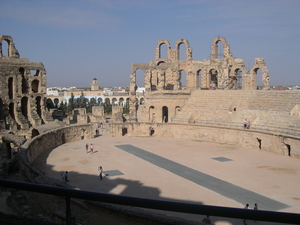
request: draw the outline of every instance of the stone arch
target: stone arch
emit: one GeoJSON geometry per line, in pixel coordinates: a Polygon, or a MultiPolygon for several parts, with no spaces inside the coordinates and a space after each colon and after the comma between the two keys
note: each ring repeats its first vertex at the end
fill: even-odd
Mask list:
{"type": "Polygon", "coordinates": [[[21,86],[22,92],[23,94],[28,93],[28,81],[27,81],[25,73],[27,71],[24,70],[21,76],[22,78],[21,86]]]}
{"type": "Polygon", "coordinates": [[[156,118],[155,113],[155,107],[154,106],[150,106],[149,109],[149,121],[153,123],[157,122],[156,121],[156,119],[155,116],[156,118]]]}
{"type": "Polygon", "coordinates": [[[28,97],[23,97],[21,100],[21,111],[23,116],[27,119],[28,119],[28,104],[29,100],[28,102],[28,97]]]}
{"type": "Polygon", "coordinates": [[[5,41],[6,41],[8,46],[7,53],[7,57],[19,58],[20,57],[19,53],[15,47],[12,37],[7,35],[0,35],[0,57],[4,57],[3,52],[4,51],[2,47],[2,42],[5,41]]]}
{"type": "Polygon", "coordinates": [[[9,99],[13,99],[14,97],[14,87],[13,82],[14,84],[13,80],[14,81],[12,77],[9,77],[8,82],[8,89],[9,99]]]}
{"type": "Polygon", "coordinates": [[[257,73],[258,69],[261,69],[262,73],[262,89],[265,90],[269,90],[270,88],[270,78],[269,74],[268,69],[265,62],[263,58],[255,58],[255,61],[253,66],[250,71],[251,80],[252,82],[252,89],[254,89],[255,91],[257,84],[257,73]]]}
{"type": "Polygon", "coordinates": [[[169,56],[169,49],[171,48],[170,45],[169,41],[167,40],[158,40],[157,46],[156,49],[156,59],[160,59],[161,57],[161,45],[166,44],[167,48],[167,59],[169,56]]]}
{"type": "Polygon", "coordinates": [[[180,73],[179,84],[179,90],[182,90],[182,87],[186,87],[188,86],[188,82],[187,81],[188,77],[187,72],[183,69],[182,69],[178,72],[180,73]]]}
{"type": "Polygon", "coordinates": [[[222,56],[225,58],[232,57],[232,54],[230,50],[230,46],[227,42],[225,37],[218,37],[214,38],[212,45],[211,60],[218,59],[219,52],[218,51],[218,42],[220,42],[221,41],[223,45],[223,52],[222,56]]]}
{"type": "Polygon", "coordinates": [[[142,105],[144,104],[144,98],[140,98],[139,101],[141,106],[142,105]]]}
{"type": "Polygon", "coordinates": [[[125,102],[124,104],[124,98],[120,97],[122,98],[119,98],[119,104],[120,106],[124,106],[125,102]]]}
{"type": "Polygon", "coordinates": [[[41,102],[41,98],[42,97],[38,96],[36,98],[36,107],[37,113],[41,119],[42,116],[42,111],[41,102]]]}
{"type": "Polygon", "coordinates": [[[39,91],[39,80],[33,80],[31,84],[32,92],[34,93],[38,93],[39,91]]]}
{"type": "Polygon", "coordinates": [[[167,106],[163,106],[162,109],[162,123],[167,123],[168,121],[168,115],[169,117],[168,113],[169,115],[168,111],[168,107],[167,106]]]}
{"type": "Polygon", "coordinates": [[[178,60],[180,60],[180,45],[185,44],[186,49],[185,60],[188,61],[192,60],[192,49],[189,44],[188,40],[184,39],[179,39],[178,41],[177,39],[176,46],[175,44],[178,55],[177,56],[178,60]]]}
{"type": "Polygon", "coordinates": [[[36,129],[32,129],[32,130],[31,134],[32,132],[31,137],[32,138],[39,135],[40,134],[38,130],[36,129]]]}
{"type": "Polygon", "coordinates": [[[181,112],[181,107],[180,106],[176,106],[175,109],[175,114],[174,112],[175,116],[177,115],[180,110],[181,112]]]}
{"type": "Polygon", "coordinates": [[[53,108],[54,106],[54,104],[51,98],[48,98],[46,102],[46,105],[47,109],[53,108]]]}
{"type": "Polygon", "coordinates": [[[115,98],[112,98],[112,105],[118,105],[118,101],[117,98],[113,97],[115,98]]]}
{"type": "Polygon", "coordinates": [[[99,105],[103,104],[103,100],[100,96],[97,100],[97,102],[99,105]]]}
{"type": "Polygon", "coordinates": [[[209,87],[210,89],[214,89],[218,88],[218,77],[219,73],[217,69],[211,68],[208,73],[209,87]]]}

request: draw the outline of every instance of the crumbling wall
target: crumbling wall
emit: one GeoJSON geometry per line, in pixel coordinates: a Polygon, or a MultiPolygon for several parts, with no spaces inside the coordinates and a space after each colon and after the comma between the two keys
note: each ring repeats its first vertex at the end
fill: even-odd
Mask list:
{"type": "Polygon", "coordinates": [[[7,130],[20,135],[28,135],[28,129],[34,126],[38,126],[47,122],[50,119],[46,117],[44,101],[46,93],[46,72],[44,66],[41,62],[29,62],[29,60],[25,58],[20,58],[20,55],[14,44],[12,37],[5,35],[0,35],[0,103],[1,123],[0,130],[7,130]],[[2,49],[2,43],[7,41],[8,49],[2,49]]]}

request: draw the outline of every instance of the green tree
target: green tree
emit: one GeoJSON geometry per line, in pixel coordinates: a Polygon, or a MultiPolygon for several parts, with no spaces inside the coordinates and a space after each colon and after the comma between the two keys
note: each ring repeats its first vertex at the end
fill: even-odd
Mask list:
{"type": "Polygon", "coordinates": [[[73,93],[71,93],[71,98],[69,100],[67,110],[67,114],[71,114],[72,112],[76,107],[76,100],[73,93]]]}
{"type": "Polygon", "coordinates": [[[96,99],[95,98],[91,98],[89,102],[88,101],[87,109],[87,113],[92,113],[92,107],[97,105],[96,99]]]}
{"type": "Polygon", "coordinates": [[[109,114],[111,114],[112,110],[112,105],[110,104],[110,100],[107,98],[106,97],[104,104],[103,102],[104,109],[104,113],[109,114]]]}

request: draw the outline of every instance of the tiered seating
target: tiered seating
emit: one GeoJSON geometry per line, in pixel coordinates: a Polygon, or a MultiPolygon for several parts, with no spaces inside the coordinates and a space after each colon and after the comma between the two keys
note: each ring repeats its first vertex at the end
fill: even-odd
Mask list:
{"type": "Polygon", "coordinates": [[[291,116],[290,113],[293,108],[296,104],[300,104],[300,92],[280,91],[260,91],[214,90],[195,90],[191,95],[182,108],[171,121],[174,123],[185,123],[206,124],[220,126],[243,127],[243,123],[244,119],[250,120],[252,129],[258,129],[275,132],[274,131],[298,135],[298,128],[300,124],[300,116],[291,116]]]}

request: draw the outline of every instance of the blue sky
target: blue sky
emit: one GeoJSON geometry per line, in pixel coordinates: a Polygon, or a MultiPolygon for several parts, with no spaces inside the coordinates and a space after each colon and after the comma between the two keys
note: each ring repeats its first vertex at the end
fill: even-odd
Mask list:
{"type": "MultiPolygon", "coordinates": [[[[159,39],[168,39],[173,49],[178,39],[187,39],[193,50],[193,59],[201,61],[208,59],[211,51],[211,41],[218,36],[224,36],[229,44],[234,57],[244,59],[248,70],[252,67],[255,58],[264,58],[269,70],[272,85],[300,85],[299,67],[300,61],[300,0],[294,0],[166,0],[43,0],[0,0],[0,35],[11,35],[22,58],[27,58],[32,62],[43,62],[47,72],[47,86],[67,86],[88,87],[93,78],[97,78],[101,86],[129,86],[129,78],[132,63],[148,63],[155,58],[155,48],[159,39]]],[[[137,80],[141,84],[142,78],[137,80]]]]}

